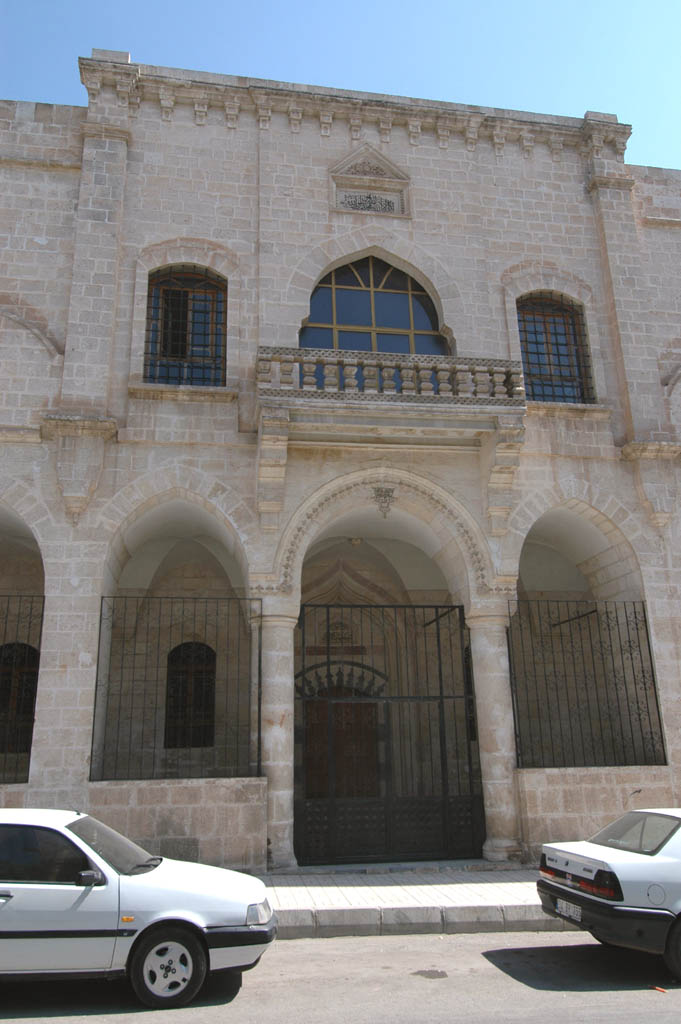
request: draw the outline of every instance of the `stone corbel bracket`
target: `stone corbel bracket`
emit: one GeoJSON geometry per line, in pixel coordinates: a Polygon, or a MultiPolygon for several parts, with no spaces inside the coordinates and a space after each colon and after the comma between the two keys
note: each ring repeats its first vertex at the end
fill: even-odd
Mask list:
{"type": "Polygon", "coordinates": [[[651,521],[656,527],[661,529],[665,527],[678,510],[678,492],[676,474],[669,471],[669,462],[681,456],[681,444],[663,441],[649,442],[638,442],[634,441],[624,445],[621,450],[621,456],[623,460],[634,464],[635,480],[638,495],[651,521]]]}
{"type": "Polygon", "coordinates": [[[106,442],[117,438],[117,422],[112,419],[73,415],[47,414],[41,423],[41,439],[56,442],[56,465],[57,479],[68,517],[75,526],[87,508],[98,485],[103,467],[106,442]]]}
{"type": "Polygon", "coordinates": [[[491,436],[487,444],[488,464],[487,489],[487,512],[490,524],[490,530],[493,536],[503,536],[507,532],[509,519],[514,507],[512,492],[524,441],[525,430],[522,416],[500,416],[497,420],[497,429],[491,436]]]}
{"type": "Polygon", "coordinates": [[[289,412],[284,409],[265,407],[260,410],[258,433],[257,480],[257,506],[262,528],[268,532],[278,529],[279,514],[283,508],[284,501],[289,431],[289,412]]]}

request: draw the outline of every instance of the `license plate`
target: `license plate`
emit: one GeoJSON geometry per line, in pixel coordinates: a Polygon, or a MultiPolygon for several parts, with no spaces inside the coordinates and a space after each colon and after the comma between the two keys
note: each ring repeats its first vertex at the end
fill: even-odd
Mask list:
{"type": "Polygon", "coordinates": [[[560,915],[576,922],[581,922],[582,916],[582,912],[581,907],[559,898],[556,901],[556,912],[560,915]]]}

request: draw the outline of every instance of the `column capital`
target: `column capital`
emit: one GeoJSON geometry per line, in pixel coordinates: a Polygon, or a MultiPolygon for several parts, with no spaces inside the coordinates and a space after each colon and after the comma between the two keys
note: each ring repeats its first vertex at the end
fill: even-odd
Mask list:
{"type": "Polygon", "coordinates": [[[470,608],[466,611],[465,618],[467,627],[471,630],[504,629],[508,626],[510,617],[509,603],[505,600],[482,606],[478,605],[470,608]]]}

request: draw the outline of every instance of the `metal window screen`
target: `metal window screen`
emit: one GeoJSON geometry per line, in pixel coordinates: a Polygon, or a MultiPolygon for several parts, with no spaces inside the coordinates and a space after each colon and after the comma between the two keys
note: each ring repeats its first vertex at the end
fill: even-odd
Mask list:
{"type": "Polygon", "coordinates": [[[118,597],[102,599],[98,672],[92,754],[91,779],[243,777],[260,774],[260,601],[247,599],[118,597]]]}
{"type": "Polygon", "coordinates": [[[508,638],[518,762],[520,768],[666,764],[664,744],[644,603],[640,602],[549,601],[521,601],[512,603],[508,638]]]}

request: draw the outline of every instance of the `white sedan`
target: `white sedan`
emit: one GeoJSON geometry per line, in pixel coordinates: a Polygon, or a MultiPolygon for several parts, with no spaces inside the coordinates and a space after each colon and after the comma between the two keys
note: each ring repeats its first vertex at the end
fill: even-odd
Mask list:
{"type": "Polygon", "coordinates": [[[543,845],[537,888],[544,912],[552,916],[562,918],[589,932],[602,943],[663,955],[668,968],[676,978],[681,979],[681,808],[667,809],[642,809],[627,813],[586,841],[543,845]]]}
{"type": "Polygon", "coordinates": [[[187,1004],[201,988],[208,970],[246,970],[254,966],[276,936],[276,922],[262,881],[234,871],[154,856],[98,820],[77,811],[0,809],[0,978],[24,978],[69,976],[110,978],[127,975],[138,998],[148,1006],[168,1008],[187,1004]]]}

